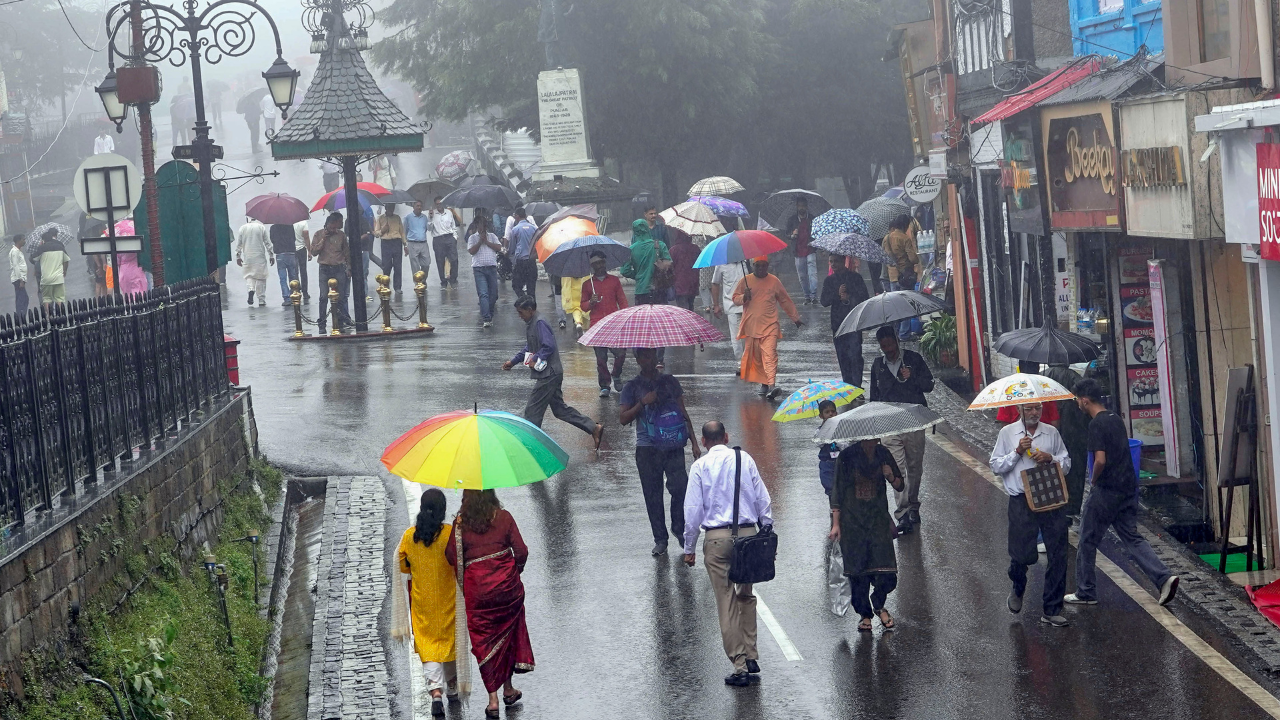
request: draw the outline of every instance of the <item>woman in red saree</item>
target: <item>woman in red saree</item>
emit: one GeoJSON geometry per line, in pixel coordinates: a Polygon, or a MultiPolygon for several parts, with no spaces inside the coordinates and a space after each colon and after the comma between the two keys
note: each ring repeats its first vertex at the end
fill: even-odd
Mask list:
{"type": "Polygon", "coordinates": [[[528,557],[528,550],[510,513],[503,510],[493,490],[465,490],[459,516],[453,524],[445,554],[449,563],[457,568],[459,554],[463,562],[463,590],[469,636],[489,698],[486,717],[499,717],[498,689],[502,687],[504,704],[510,706],[520,701],[522,694],[511,683],[513,674],[531,672],[534,668],[534,658],[525,621],[524,598],[525,594],[520,574],[528,557]]]}

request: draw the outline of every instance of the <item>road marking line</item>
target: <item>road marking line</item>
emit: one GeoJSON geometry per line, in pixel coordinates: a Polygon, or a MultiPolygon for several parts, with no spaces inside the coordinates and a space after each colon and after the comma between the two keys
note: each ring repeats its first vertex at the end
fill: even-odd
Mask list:
{"type": "MultiPolygon", "coordinates": [[[[1280,719],[1280,701],[1223,656],[1164,607],[1115,563],[1099,552],[1095,565],[1175,638],[1213,670],[1272,717],[1280,719]]],[[[1003,491],[1003,483],[990,469],[946,437],[933,434],[926,436],[940,448],[1003,491]]],[[[1072,545],[1078,545],[1078,538],[1072,533],[1072,545]]]]}
{"type": "Polygon", "coordinates": [[[781,649],[787,661],[802,661],[803,658],[762,597],[755,591],[757,615],[769,631],[781,649]]]}

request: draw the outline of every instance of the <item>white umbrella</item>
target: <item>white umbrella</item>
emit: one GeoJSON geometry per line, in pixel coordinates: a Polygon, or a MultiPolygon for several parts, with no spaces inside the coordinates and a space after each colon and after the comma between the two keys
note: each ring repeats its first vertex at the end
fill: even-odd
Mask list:
{"type": "Polygon", "coordinates": [[[693,201],[688,201],[663,211],[660,215],[667,225],[691,236],[704,235],[714,237],[725,235],[726,231],[712,210],[699,202],[693,201]]]}
{"type": "Polygon", "coordinates": [[[969,410],[976,410],[1071,399],[1075,397],[1071,392],[1059,383],[1047,377],[1036,374],[1016,373],[997,380],[983,389],[969,406],[969,410]]]}
{"type": "Polygon", "coordinates": [[[722,196],[746,190],[743,186],[735,180],[726,176],[713,176],[698,181],[689,189],[688,196],[722,196]]]}
{"type": "Polygon", "coordinates": [[[925,406],[911,403],[870,402],[824,421],[812,440],[819,444],[838,442],[851,442],[886,437],[926,429],[943,420],[940,415],[925,406]]]}

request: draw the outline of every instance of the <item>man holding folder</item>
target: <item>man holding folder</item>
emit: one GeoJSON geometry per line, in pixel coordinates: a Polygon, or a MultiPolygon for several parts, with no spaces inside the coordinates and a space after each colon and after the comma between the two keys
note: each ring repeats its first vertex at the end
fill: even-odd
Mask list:
{"type": "Polygon", "coordinates": [[[1041,422],[1041,404],[1036,402],[1019,405],[1020,420],[1010,423],[1001,429],[989,461],[992,471],[1001,478],[1008,497],[1008,549],[1010,560],[1008,574],[1013,586],[1007,602],[1009,610],[1015,614],[1020,612],[1026,587],[1027,568],[1038,561],[1037,534],[1041,534],[1046,547],[1048,565],[1045,574],[1041,623],[1063,628],[1069,624],[1062,614],[1066,582],[1068,535],[1068,522],[1065,506],[1033,513],[1026,499],[1021,473],[1038,465],[1059,464],[1063,473],[1070,470],[1070,457],[1058,431],[1052,426],[1041,422]]]}

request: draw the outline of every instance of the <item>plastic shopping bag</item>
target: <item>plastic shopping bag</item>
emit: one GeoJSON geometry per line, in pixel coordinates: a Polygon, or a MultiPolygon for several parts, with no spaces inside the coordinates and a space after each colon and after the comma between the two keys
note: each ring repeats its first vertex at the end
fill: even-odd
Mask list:
{"type": "Polygon", "coordinates": [[[840,617],[844,617],[851,607],[851,587],[848,577],[844,575],[843,558],[839,542],[827,540],[827,580],[829,604],[832,613],[840,617]]]}

